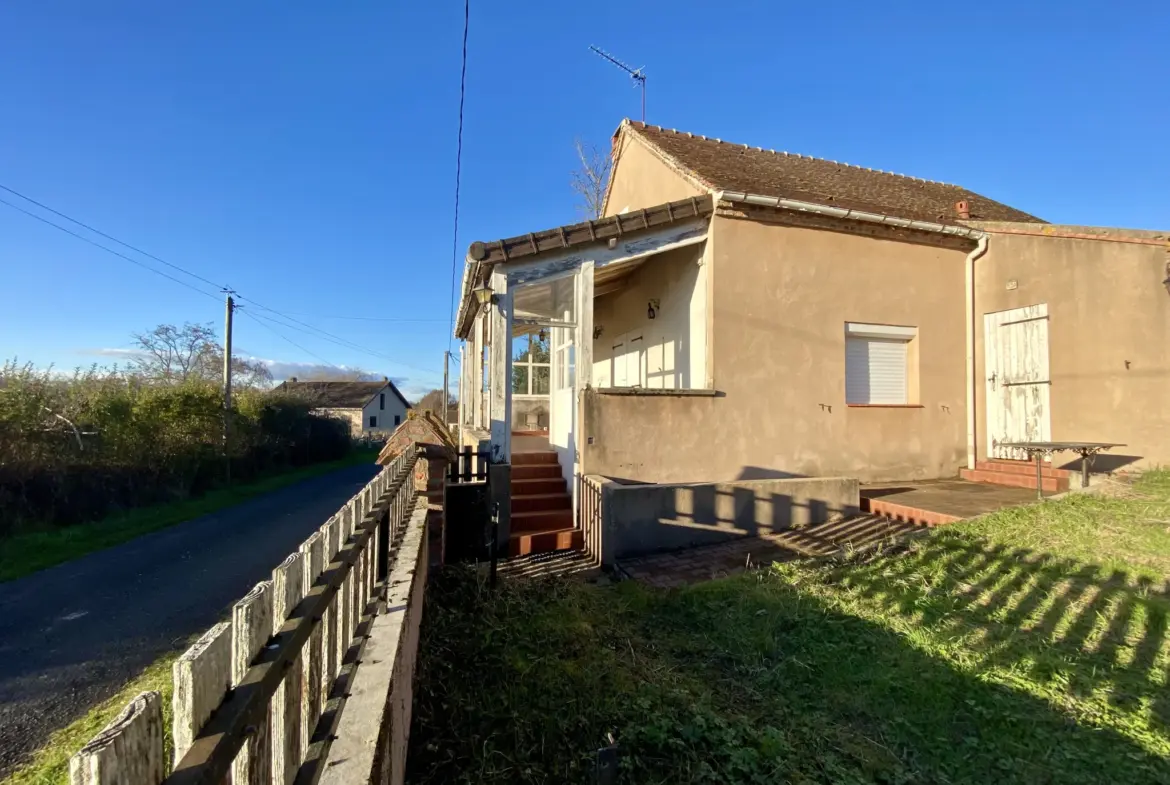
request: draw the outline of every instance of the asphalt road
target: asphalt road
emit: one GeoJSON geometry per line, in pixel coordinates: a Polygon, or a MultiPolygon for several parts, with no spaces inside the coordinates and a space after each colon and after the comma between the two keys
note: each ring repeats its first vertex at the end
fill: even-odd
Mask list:
{"type": "Polygon", "coordinates": [[[204,516],[11,582],[0,583],[0,778],[6,775],[57,730],[112,694],[159,656],[171,650],[183,649],[189,638],[216,623],[254,584],[269,577],[273,568],[372,477],[378,468],[372,464],[350,467],[258,497],[218,513],[204,516]]]}

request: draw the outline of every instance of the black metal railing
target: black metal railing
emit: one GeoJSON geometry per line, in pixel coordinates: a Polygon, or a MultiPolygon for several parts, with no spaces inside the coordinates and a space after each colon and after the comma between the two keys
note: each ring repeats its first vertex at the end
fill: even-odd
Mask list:
{"type": "Polygon", "coordinates": [[[488,468],[490,461],[490,452],[474,450],[471,446],[467,446],[458,451],[454,460],[449,464],[447,478],[448,483],[486,482],[488,475],[488,468]]]}

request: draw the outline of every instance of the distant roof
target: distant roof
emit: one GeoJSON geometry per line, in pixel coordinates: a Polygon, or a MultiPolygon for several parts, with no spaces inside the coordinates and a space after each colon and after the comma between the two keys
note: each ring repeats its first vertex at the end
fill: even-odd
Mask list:
{"type": "Polygon", "coordinates": [[[903,218],[954,223],[960,221],[954,205],[962,200],[968,203],[970,220],[1009,221],[1043,223],[1041,219],[958,186],[797,154],[732,143],[626,119],[618,131],[628,128],[703,187],[715,190],[740,191],[757,195],[783,197],[852,209],[872,211],[903,218]]]}
{"type": "Polygon", "coordinates": [[[408,408],[412,407],[390,380],[368,381],[297,381],[294,377],[278,385],[275,390],[307,394],[317,401],[321,408],[362,408],[377,394],[387,387],[408,408]]]}

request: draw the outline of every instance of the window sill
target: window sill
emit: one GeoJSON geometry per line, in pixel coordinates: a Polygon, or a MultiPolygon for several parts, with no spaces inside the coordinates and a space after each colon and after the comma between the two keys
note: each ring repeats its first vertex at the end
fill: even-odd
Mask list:
{"type": "Polygon", "coordinates": [[[851,404],[846,404],[848,408],[883,408],[906,409],[922,409],[926,406],[922,404],[851,404]]]}
{"type": "Polygon", "coordinates": [[[603,395],[620,396],[671,397],[715,397],[719,395],[718,391],[711,389],[672,389],[629,387],[608,387],[604,388],[594,388],[596,393],[603,395]]]}

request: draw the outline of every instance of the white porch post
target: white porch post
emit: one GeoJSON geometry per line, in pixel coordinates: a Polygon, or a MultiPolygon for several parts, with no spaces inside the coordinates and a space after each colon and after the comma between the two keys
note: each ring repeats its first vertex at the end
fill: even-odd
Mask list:
{"type": "Polygon", "coordinates": [[[491,453],[493,462],[511,462],[512,389],[511,378],[512,343],[512,293],[509,289],[506,275],[501,271],[493,271],[491,278],[491,287],[497,302],[489,313],[491,329],[489,384],[491,453]]]}
{"type": "MultiPolygon", "coordinates": [[[[577,311],[578,335],[577,346],[575,395],[576,399],[574,431],[575,435],[576,453],[574,465],[574,476],[584,474],[585,431],[584,426],[584,390],[592,384],[593,358],[593,337],[594,261],[587,261],[581,264],[579,275],[577,311]]],[[[574,509],[578,502],[574,488],[574,509]]]]}
{"type": "Polygon", "coordinates": [[[472,327],[472,356],[470,366],[472,372],[470,401],[471,407],[471,416],[468,424],[477,429],[482,429],[483,363],[483,351],[482,328],[483,317],[482,313],[474,319],[472,327]]]}

